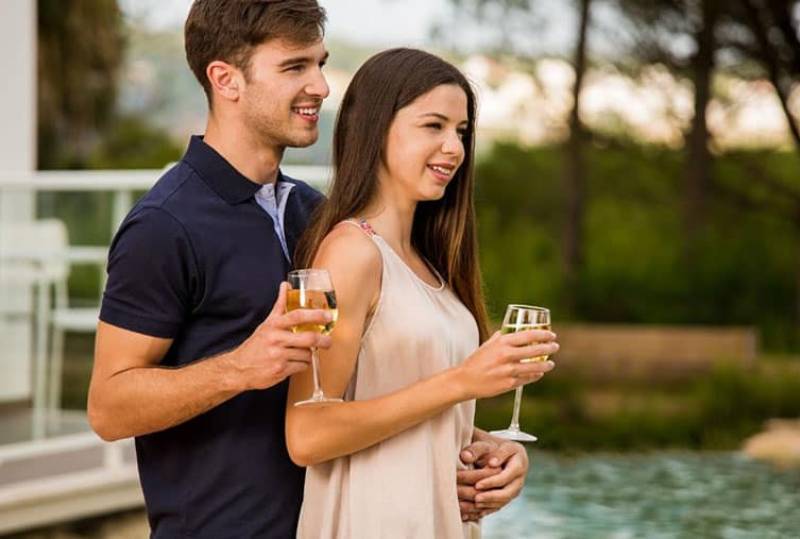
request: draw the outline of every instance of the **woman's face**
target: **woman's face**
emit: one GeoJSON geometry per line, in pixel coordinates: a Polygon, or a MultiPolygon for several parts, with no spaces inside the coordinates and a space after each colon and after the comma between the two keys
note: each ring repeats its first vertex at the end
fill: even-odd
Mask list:
{"type": "Polygon", "coordinates": [[[402,197],[416,202],[441,199],[447,186],[464,160],[465,150],[462,139],[468,128],[467,96],[462,88],[454,84],[447,84],[436,87],[397,112],[389,128],[380,175],[383,188],[388,190],[388,196],[402,197]]]}

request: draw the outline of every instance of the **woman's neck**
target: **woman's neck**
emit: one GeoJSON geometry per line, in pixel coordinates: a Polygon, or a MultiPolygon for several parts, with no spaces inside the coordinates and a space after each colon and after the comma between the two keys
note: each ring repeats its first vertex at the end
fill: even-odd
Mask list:
{"type": "Polygon", "coordinates": [[[363,215],[379,235],[397,252],[405,256],[410,256],[414,253],[411,242],[411,238],[415,213],[417,205],[416,201],[410,201],[394,195],[388,196],[381,190],[376,202],[368,206],[363,215]]]}

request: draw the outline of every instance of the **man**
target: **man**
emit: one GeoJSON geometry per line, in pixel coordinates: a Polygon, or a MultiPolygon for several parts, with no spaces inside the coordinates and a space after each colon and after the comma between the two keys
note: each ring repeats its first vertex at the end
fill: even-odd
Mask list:
{"type": "MultiPolygon", "coordinates": [[[[279,166],[285,147],[307,147],[317,140],[320,105],[330,92],[321,70],[328,56],[322,41],[325,13],[315,0],[195,0],[185,26],[186,58],[208,97],[209,117],[204,137],[193,137],[183,159],[162,177],[125,219],[110,248],[107,283],[98,329],[88,408],[92,428],[107,441],[135,435],[139,471],[153,537],[293,537],[302,498],[303,470],[292,464],[285,449],[284,426],[287,377],[308,367],[311,347],[328,348],[331,339],[312,333],[291,333],[291,328],[301,323],[324,324],[329,320],[327,312],[298,310],[286,314],[284,280],[297,241],[322,196],[304,183],[281,174],[279,166]]],[[[461,473],[459,490],[464,518],[475,519],[505,504],[520,491],[528,464],[519,444],[501,444],[480,431],[462,458],[478,462],[480,469],[461,473]]]]}

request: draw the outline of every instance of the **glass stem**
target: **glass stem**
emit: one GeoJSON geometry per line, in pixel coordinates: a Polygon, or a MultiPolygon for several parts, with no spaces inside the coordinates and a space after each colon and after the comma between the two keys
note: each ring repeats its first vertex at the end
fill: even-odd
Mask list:
{"type": "Polygon", "coordinates": [[[323,392],[321,388],[319,376],[319,360],[318,351],[316,347],[311,348],[312,356],[312,370],[314,389],[311,400],[317,401],[318,400],[322,400],[324,397],[323,392]]]}
{"type": "Polygon", "coordinates": [[[509,425],[509,430],[514,431],[520,431],[519,418],[521,404],[521,400],[523,392],[523,386],[516,387],[515,394],[513,412],[510,427],[509,425]]]}

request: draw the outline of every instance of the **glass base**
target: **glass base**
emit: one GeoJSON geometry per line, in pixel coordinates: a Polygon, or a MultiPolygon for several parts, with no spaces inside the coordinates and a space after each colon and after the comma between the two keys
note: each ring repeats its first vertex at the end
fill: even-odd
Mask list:
{"type": "Polygon", "coordinates": [[[539,439],[536,436],[526,433],[518,429],[503,429],[505,430],[490,431],[491,435],[506,439],[522,442],[535,442],[539,439]]]}
{"type": "Polygon", "coordinates": [[[313,398],[307,400],[296,402],[293,406],[313,406],[328,405],[326,404],[345,402],[340,398],[335,398],[323,397],[315,398],[311,397],[313,398]]]}

